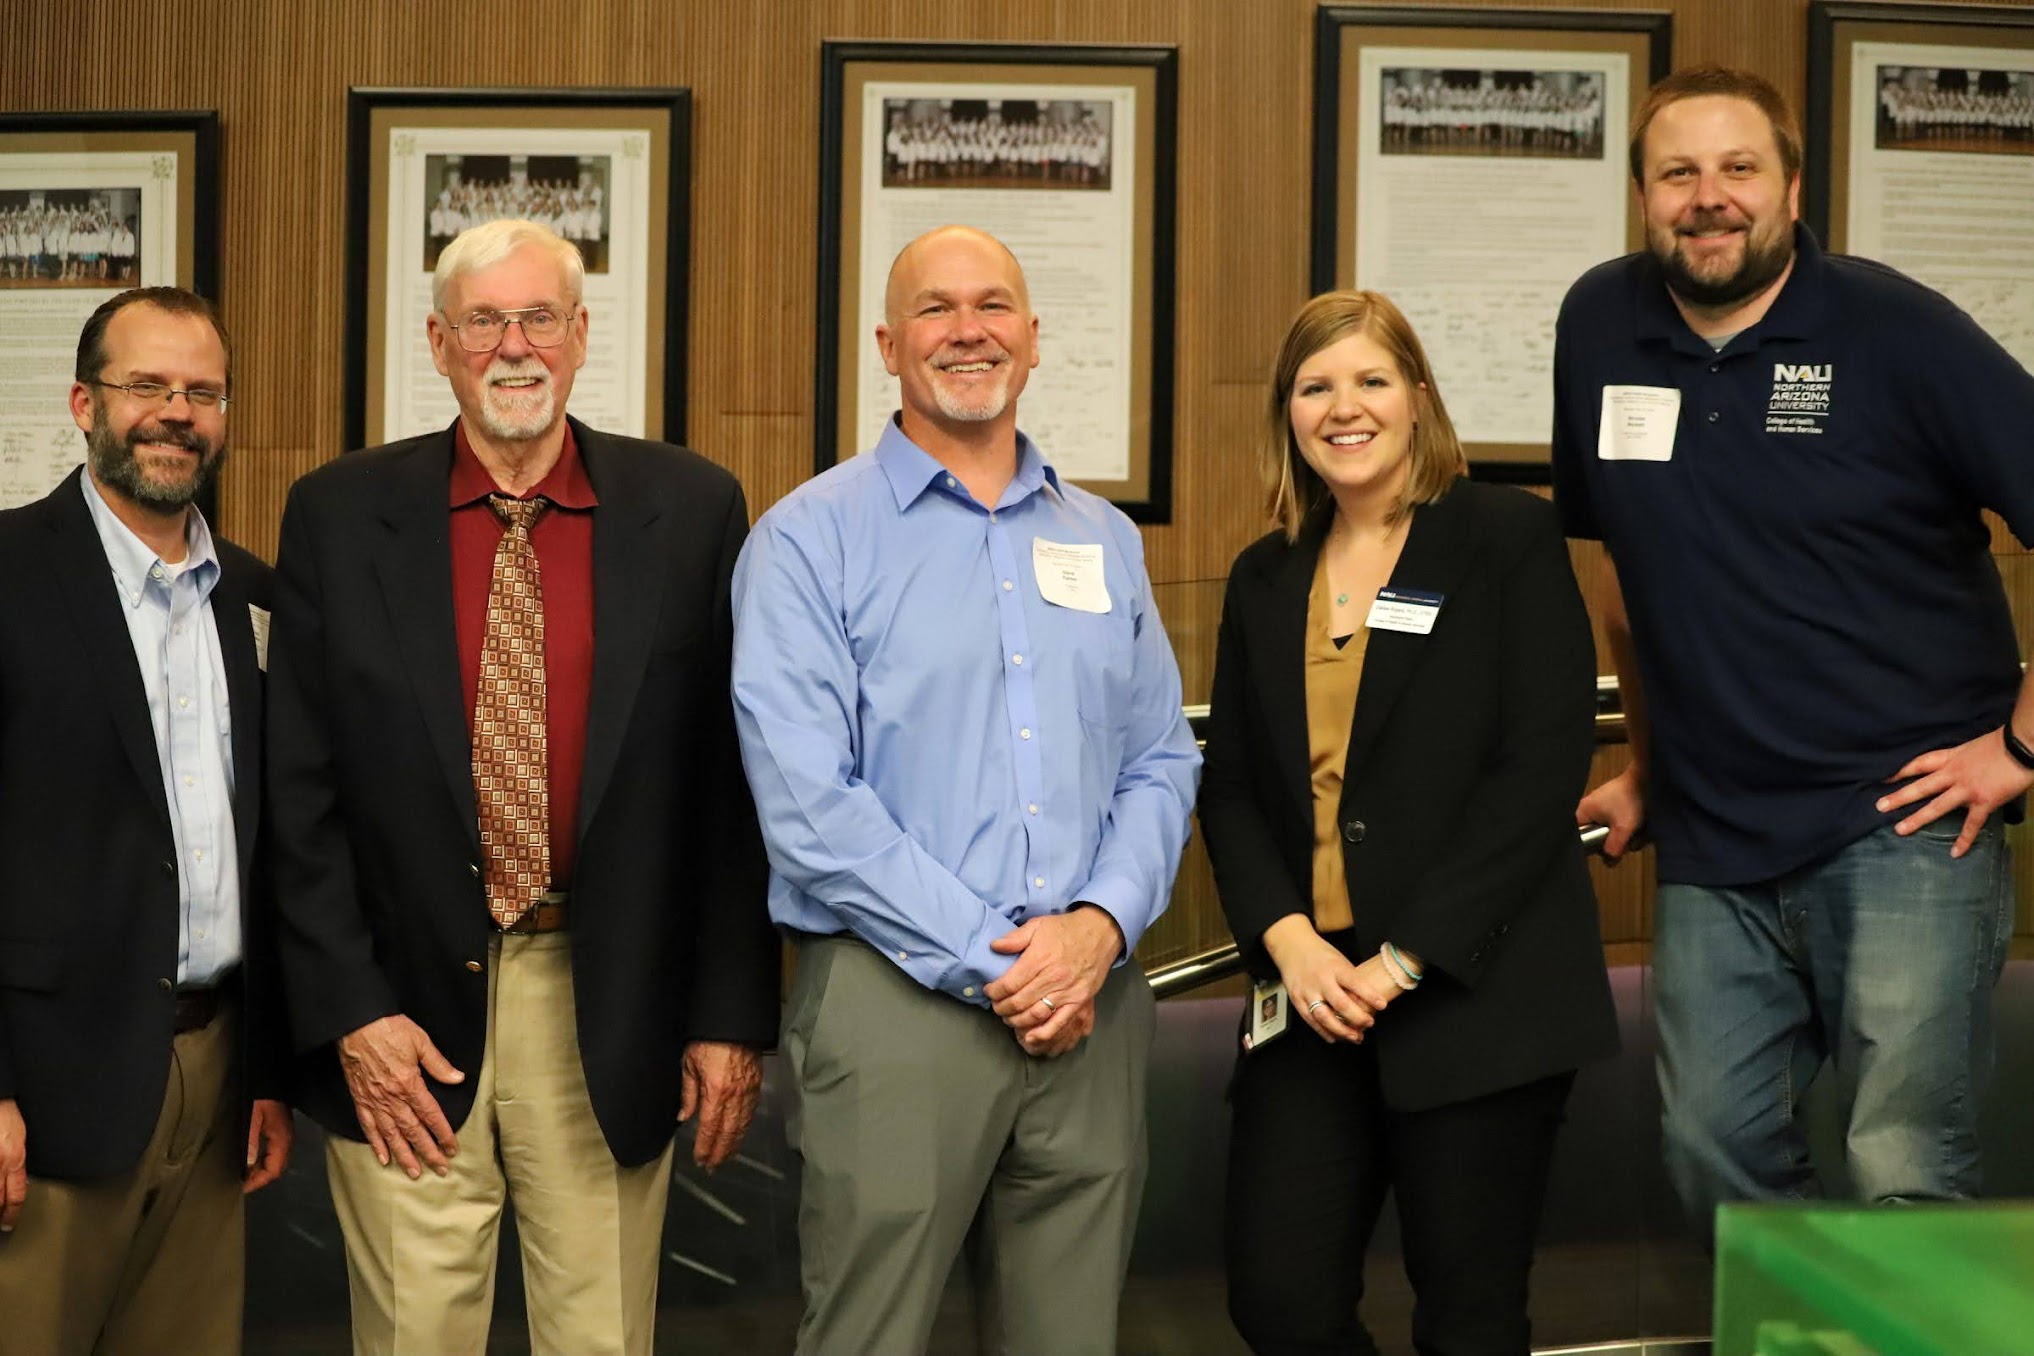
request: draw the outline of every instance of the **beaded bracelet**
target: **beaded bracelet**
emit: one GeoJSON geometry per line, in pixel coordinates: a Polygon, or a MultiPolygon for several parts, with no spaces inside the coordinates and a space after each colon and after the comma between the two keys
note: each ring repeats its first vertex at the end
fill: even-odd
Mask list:
{"type": "Polygon", "coordinates": [[[1423,979],[1423,973],[1415,973],[1405,962],[1394,946],[1388,941],[1384,941],[1378,953],[1394,983],[1400,990],[1408,992],[1418,987],[1423,979]]]}

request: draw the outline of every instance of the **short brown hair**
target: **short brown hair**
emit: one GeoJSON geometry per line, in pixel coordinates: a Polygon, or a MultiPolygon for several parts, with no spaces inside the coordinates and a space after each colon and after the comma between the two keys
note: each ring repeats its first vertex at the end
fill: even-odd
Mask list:
{"type": "Polygon", "coordinates": [[[1769,81],[1753,72],[1709,63],[1674,72],[1653,86],[1633,118],[1629,149],[1629,167],[1634,184],[1644,187],[1644,140],[1652,119],[1666,106],[1688,98],[1714,96],[1742,99],[1756,106],[1769,121],[1787,184],[1798,179],[1804,162],[1800,129],[1782,93],[1769,81]]]}
{"type": "Polygon", "coordinates": [[[1306,517],[1331,497],[1327,485],[1305,460],[1292,433],[1289,405],[1299,368],[1317,352],[1354,334],[1366,335],[1385,350],[1410,388],[1414,427],[1410,434],[1409,467],[1403,494],[1390,515],[1394,522],[1416,505],[1438,501],[1468,468],[1465,453],[1443,402],[1425,352],[1409,321],[1390,299],[1374,291],[1343,290],[1324,293],[1307,302],[1295,316],[1278,351],[1272,373],[1260,458],[1268,490],[1267,512],[1289,541],[1296,538],[1306,517]]]}
{"type": "Polygon", "coordinates": [[[210,324],[219,338],[226,355],[228,387],[230,391],[232,364],[232,345],[214,303],[199,294],[178,287],[156,286],[126,290],[108,299],[91,314],[81,331],[75,358],[74,379],[81,384],[99,380],[108,360],[105,342],[105,333],[113,317],[131,305],[146,304],[171,314],[201,317],[210,324]]]}

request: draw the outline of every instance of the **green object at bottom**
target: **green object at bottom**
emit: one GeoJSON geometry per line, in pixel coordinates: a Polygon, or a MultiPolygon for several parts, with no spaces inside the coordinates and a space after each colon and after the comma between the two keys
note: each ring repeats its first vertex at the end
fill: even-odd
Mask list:
{"type": "Polygon", "coordinates": [[[2034,1351],[2034,1204],[1989,1202],[1922,1206],[1732,1205],[1719,1209],[1713,1349],[1716,1356],[2026,1356],[2034,1351]]]}

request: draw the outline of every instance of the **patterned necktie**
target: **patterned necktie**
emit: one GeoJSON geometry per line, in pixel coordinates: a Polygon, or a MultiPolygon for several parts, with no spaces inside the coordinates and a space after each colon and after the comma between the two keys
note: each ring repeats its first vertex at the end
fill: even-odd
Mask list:
{"type": "Polygon", "coordinates": [[[489,505],[506,526],[496,552],[483,641],[472,735],[472,766],[484,859],[484,892],[494,921],[502,928],[512,927],[549,887],[547,710],[544,656],[544,617],[539,563],[530,542],[530,530],[550,501],[490,496],[489,505]]]}

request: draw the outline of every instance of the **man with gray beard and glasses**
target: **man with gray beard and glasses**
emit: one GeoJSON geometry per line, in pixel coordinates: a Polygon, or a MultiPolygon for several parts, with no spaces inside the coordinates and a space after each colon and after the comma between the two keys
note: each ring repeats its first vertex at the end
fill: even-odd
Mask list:
{"type": "Polygon", "coordinates": [[[1996,511],[2021,541],[2034,541],[2034,376],[1948,299],[1878,263],[1826,253],[1797,217],[1803,151],[1793,118],[1772,84],[1748,72],[1705,66],[1676,73],[1652,90],[1636,116],[1629,158],[1648,248],[1590,271],[1569,292],[1556,329],[1553,458],[1557,501],[1570,535],[1603,540],[1611,562],[1606,623],[1631,729],[1632,766],[1582,799],[1577,819],[1608,824],[1613,861],[1643,822],[1658,847],[1654,971],[1665,1155],[1678,1189],[1705,1236],[1721,1201],[1791,1199],[1820,1193],[1798,1112],[1807,1085],[1827,1068],[1846,1114],[1844,1150],[1855,1194],[1870,1202],[1957,1198],[1979,1189],[1978,1113],[1994,1049],[1990,1002],[2013,925],[2012,875],[2003,821],[2018,821],[2034,772],[2034,703],[1982,511],[1996,511]]]}
{"type": "Polygon", "coordinates": [[[783,1040],[800,1099],[793,1140],[804,1161],[799,1238],[806,1308],[797,1350],[810,1354],[923,1352],[946,1279],[972,1225],[979,1297],[997,1348],[1020,1352],[1110,1352],[1145,1169],[1144,1075],[1156,1017],[1151,991],[1131,952],[1169,900],[1200,767],[1135,526],[1103,499],[1061,480],[1017,424],[1017,401],[1038,358],[1038,329],[1019,262],[993,236],[952,226],[920,236],[894,260],[877,340],[902,402],[871,454],[844,461],[787,496],[761,519],[738,566],[734,694],[744,754],[771,859],[770,913],[795,941],[798,959],[783,1040]]]}
{"type": "Polygon", "coordinates": [[[280,1176],[292,1144],[284,1096],[286,1050],[260,844],[263,674],[272,574],[258,559],[214,536],[194,502],[215,479],[226,445],[231,356],[212,304],[179,288],[121,292],[95,310],[81,333],[68,408],[86,440],[88,462],[44,498],[0,517],[0,858],[10,876],[0,913],[0,1355],[116,1356],[172,1350],[241,1351],[244,1196],[280,1176]]]}
{"type": "Polygon", "coordinates": [[[306,1071],[303,1104],[327,1131],[327,1172],[346,1245],[356,1353],[475,1353],[487,1347],[502,1206],[516,1209],[532,1349],[575,1356],[648,1356],[675,1130],[692,1121],[691,1158],[709,1170],[733,1155],[752,1114],[777,1015],[779,947],[765,912],[765,866],[728,707],[729,579],[748,526],[743,494],[731,474],[680,448],[598,432],[566,415],[590,329],[579,250],[539,223],[501,219],[466,230],[440,253],[426,335],[460,411],[448,429],[338,459],[295,485],[283,516],[272,654],[271,809],[290,1014],[306,1071]]]}

